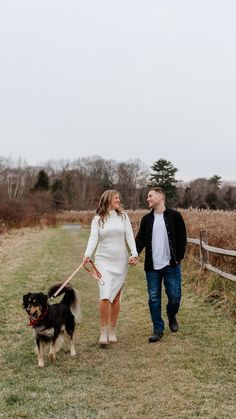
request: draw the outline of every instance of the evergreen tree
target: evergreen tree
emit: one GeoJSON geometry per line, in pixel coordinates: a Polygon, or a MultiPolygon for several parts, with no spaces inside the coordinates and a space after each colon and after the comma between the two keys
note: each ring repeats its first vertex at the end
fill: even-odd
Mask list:
{"type": "Polygon", "coordinates": [[[221,177],[217,175],[213,175],[208,181],[208,192],[206,195],[206,202],[208,205],[210,209],[217,209],[218,207],[218,192],[220,188],[221,182],[221,177]]]}
{"type": "Polygon", "coordinates": [[[172,205],[176,204],[177,191],[175,175],[178,170],[171,162],[164,159],[159,159],[151,166],[152,172],[150,176],[149,183],[149,187],[160,187],[164,189],[166,193],[167,198],[167,202],[168,202],[172,205]]]}
{"type": "Polygon", "coordinates": [[[42,169],[41,169],[38,174],[38,178],[36,183],[33,189],[35,190],[39,190],[44,191],[49,189],[49,178],[46,172],[42,169]]]}
{"type": "Polygon", "coordinates": [[[113,187],[113,185],[109,177],[108,171],[105,170],[103,176],[102,174],[101,178],[99,182],[99,185],[101,189],[101,193],[102,193],[106,190],[108,189],[112,189],[113,187]]]}
{"type": "Polygon", "coordinates": [[[221,177],[217,175],[212,176],[209,180],[209,184],[212,188],[214,190],[219,189],[220,186],[222,181],[221,182],[221,177]]]}

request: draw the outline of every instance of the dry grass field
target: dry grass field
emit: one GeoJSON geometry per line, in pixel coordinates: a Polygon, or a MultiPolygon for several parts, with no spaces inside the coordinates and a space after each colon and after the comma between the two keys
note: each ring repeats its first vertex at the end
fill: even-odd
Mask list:
{"type": "Polygon", "coordinates": [[[184,219],[186,223],[187,227],[188,236],[191,237],[199,238],[199,231],[202,229],[206,229],[208,233],[208,239],[209,243],[213,246],[218,247],[229,249],[236,249],[236,211],[223,211],[203,210],[189,209],[187,210],[180,210],[184,219]]]}
{"type": "MultiPolygon", "coordinates": [[[[199,247],[188,243],[187,250],[187,256],[185,260],[186,269],[189,273],[187,280],[188,284],[196,291],[203,296],[206,301],[210,301],[216,308],[236,319],[236,283],[206,271],[200,272],[199,265],[196,261],[200,260],[199,247]]],[[[236,212],[215,211],[203,210],[180,210],[186,223],[188,237],[200,238],[200,229],[207,230],[208,242],[211,246],[232,250],[236,250],[236,212]]],[[[209,263],[213,266],[225,272],[236,275],[236,258],[212,253],[209,253],[209,263]]]]}
{"type": "Polygon", "coordinates": [[[71,229],[66,230],[62,228],[24,229],[0,237],[0,305],[1,383],[0,417],[4,418],[117,418],[232,418],[236,416],[235,393],[235,367],[236,351],[235,326],[232,320],[199,297],[189,285],[194,279],[194,270],[184,265],[183,270],[184,287],[182,303],[179,315],[180,331],[173,335],[166,326],[163,340],[159,343],[149,345],[147,338],[151,331],[150,317],[148,310],[146,286],[141,262],[134,268],[130,268],[122,301],[121,313],[118,329],[119,343],[105,350],[98,349],[98,320],[97,303],[98,295],[96,281],[83,272],[74,278],[72,283],[80,292],[82,320],[77,329],[76,340],[77,356],[70,359],[67,344],[63,347],[53,365],[47,358],[43,369],[37,368],[31,329],[21,306],[23,294],[29,291],[46,291],[50,285],[67,277],[81,261],[88,237],[88,229],[75,230],[71,229]]]}
{"type": "MultiPolygon", "coordinates": [[[[236,244],[235,240],[236,234],[236,211],[221,211],[205,210],[189,209],[187,210],[179,209],[186,223],[188,236],[191,237],[199,238],[199,233],[200,229],[207,229],[209,242],[213,246],[232,249],[236,249],[236,244]]],[[[84,226],[89,226],[96,211],[63,211],[56,214],[56,220],[58,224],[69,223],[78,223],[84,226]]],[[[127,210],[135,232],[138,230],[139,224],[142,217],[148,210],[136,210],[138,211],[127,210]]]]}
{"type": "MultiPolygon", "coordinates": [[[[188,209],[187,210],[179,209],[186,223],[187,233],[188,237],[200,239],[200,230],[207,230],[208,242],[211,246],[233,250],[236,250],[236,211],[221,211],[188,209]]],[[[67,211],[56,214],[56,221],[58,224],[69,223],[78,223],[84,226],[90,226],[95,211],[67,211]]],[[[225,271],[236,275],[236,258],[210,253],[210,262],[214,266],[225,271]]],[[[129,210],[127,212],[131,220],[135,234],[137,233],[142,216],[148,211],[146,210],[139,210],[135,211],[129,210]]],[[[187,254],[199,260],[199,246],[188,245],[187,250],[187,254]]]]}

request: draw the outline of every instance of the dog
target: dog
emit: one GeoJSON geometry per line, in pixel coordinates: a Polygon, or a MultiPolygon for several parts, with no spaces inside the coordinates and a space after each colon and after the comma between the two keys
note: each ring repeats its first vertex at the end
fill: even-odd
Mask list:
{"type": "Polygon", "coordinates": [[[50,305],[48,301],[60,287],[61,283],[52,286],[49,290],[47,295],[41,292],[37,293],[29,293],[23,296],[23,307],[26,311],[29,317],[29,326],[32,326],[33,330],[33,335],[36,342],[36,351],[38,358],[38,367],[44,367],[44,350],[46,344],[50,344],[49,357],[54,361],[63,341],[63,335],[67,336],[70,340],[70,355],[75,356],[76,354],[73,339],[74,335],[75,325],[80,319],[80,308],[78,291],[68,285],[64,287],[58,295],[64,294],[62,300],[58,303],[50,305]]]}

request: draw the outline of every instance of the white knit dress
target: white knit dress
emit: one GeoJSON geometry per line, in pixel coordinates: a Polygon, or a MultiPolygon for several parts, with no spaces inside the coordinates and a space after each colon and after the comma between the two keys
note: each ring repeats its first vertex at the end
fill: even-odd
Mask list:
{"type": "Polygon", "coordinates": [[[128,267],[128,261],[129,257],[127,248],[127,244],[133,256],[138,256],[137,252],[132,227],[128,215],[125,213],[119,216],[115,210],[111,210],[103,226],[99,221],[100,217],[97,215],[93,218],[90,235],[86,251],[85,252],[85,256],[91,257],[96,247],[97,247],[95,255],[95,264],[99,271],[101,272],[104,285],[99,284],[100,300],[105,299],[109,299],[112,303],[121,288],[122,288],[126,278],[128,267]]]}

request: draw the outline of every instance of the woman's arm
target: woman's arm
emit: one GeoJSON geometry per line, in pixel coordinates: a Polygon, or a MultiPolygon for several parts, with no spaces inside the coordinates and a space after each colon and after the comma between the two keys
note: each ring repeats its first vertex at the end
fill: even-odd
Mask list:
{"type": "Polygon", "coordinates": [[[132,257],[137,257],[138,255],[135,242],[132,226],[129,218],[127,214],[125,214],[125,238],[128,245],[130,249],[132,257]]]}
{"type": "Polygon", "coordinates": [[[92,221],[91,226],[90,236],[88,241],[87,246],[84,257],[84,260],[91,257],[97,245],[99,237],[99,229],[98,218],[94,217],[92,221]]]}

